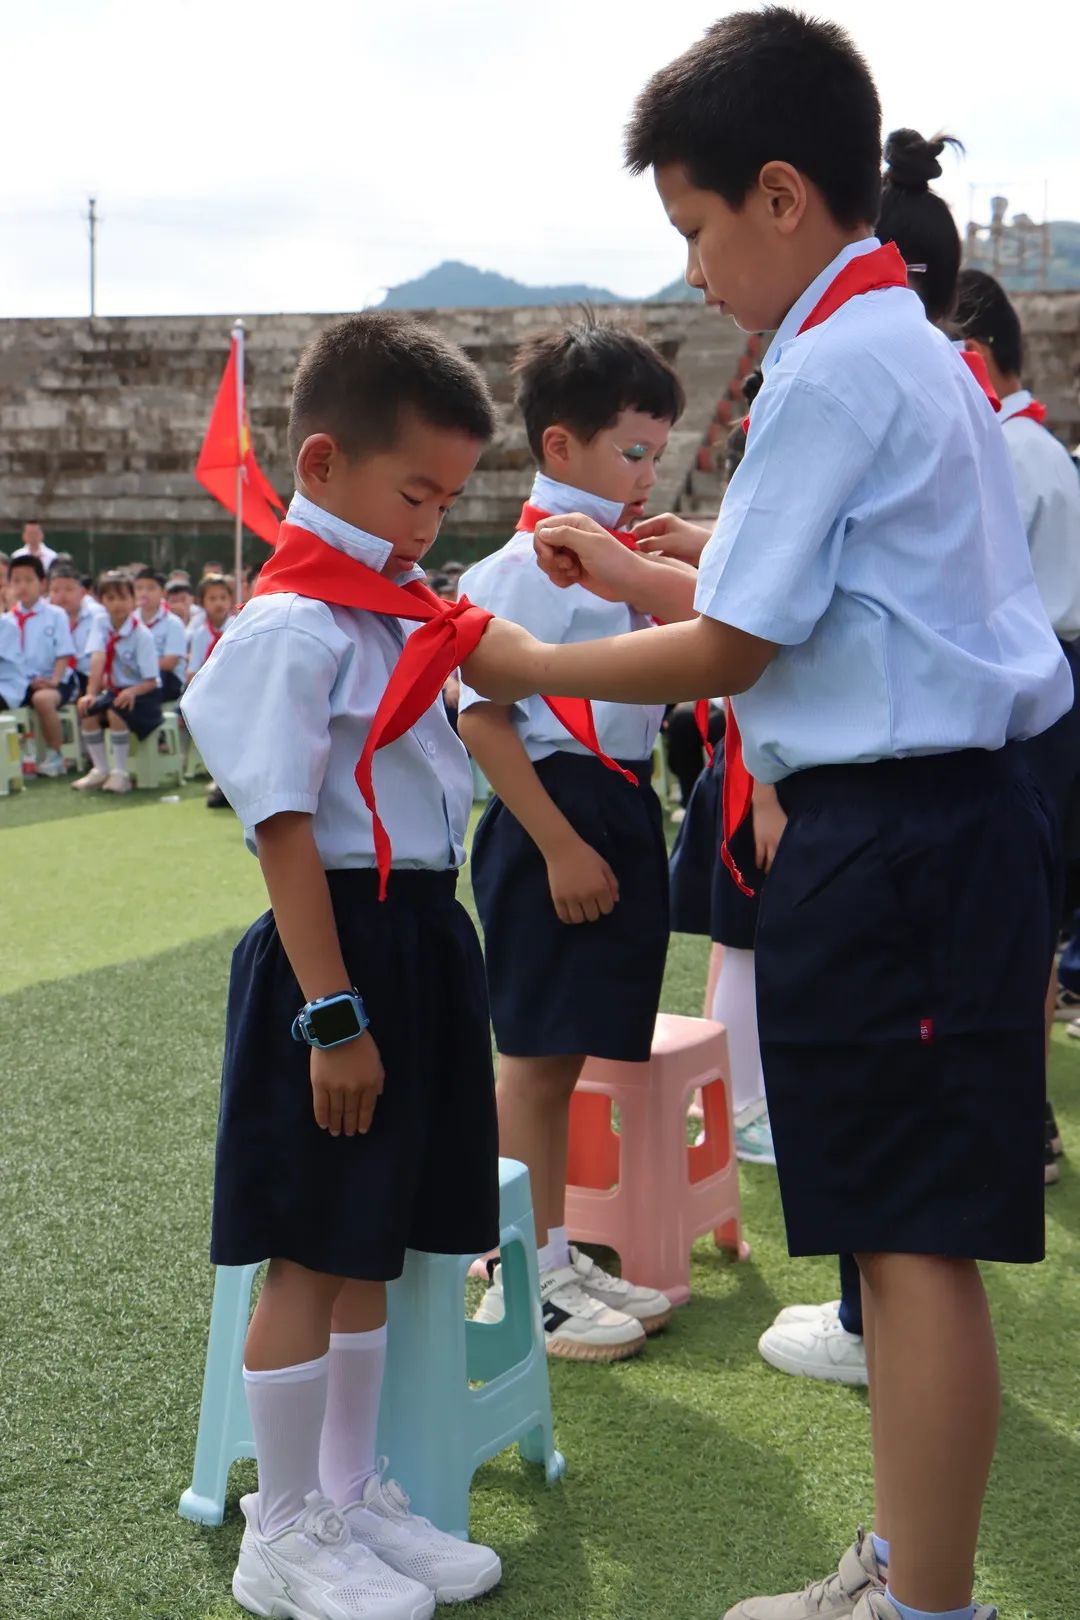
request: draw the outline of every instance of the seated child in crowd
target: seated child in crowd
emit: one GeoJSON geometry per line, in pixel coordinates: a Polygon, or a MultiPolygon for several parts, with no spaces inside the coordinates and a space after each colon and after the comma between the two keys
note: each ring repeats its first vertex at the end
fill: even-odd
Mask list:
{"type": "MultiPolygon", "coordinates": [[[[398,587],[422,580],[421,562],[494,429],[494,411],[480,372],[442,335],[399,313],[378,310],[330,325],[300,359],[288,433],[299,489],[258,588],[211,658],[207,647],[181,704],[188,727],[259,858],[273,908],[252,926],[233,954],[214,1192],[212,1260],[231,1265],[272,1257],[245,1343],[244,1376],[258,1463],[258,1492],[241,1499],[246,1526],[231,1590],[251,1613],[307,1620],[428,1620],[437,1603],[477,1597],[500,1580],[501,1562],[491,1550],[458,1540],[410,1512],[407,1496],[380,1470],[375,1440],[387,1347],[385,1282],[400,1275],[407,1246],[451,1255],[488,1250],[498,1238],[497,1134],[483,962],[473,927],[454,897],[473,794],[468,759],[447,722],[434,676],[431,706],[377,756],[378,809],[393,846],[384,903],[374,822],[354,775],[380,704],[412,639],[401,623],[431,607],[398,587]]],[[[224,629],[232,599],[219,577],[201,583],[212,628],[224,629]]]]}
{"type": "Polygon", "coordinates": [[[16,625],[27,685],[16,706],[32,706],[40,724],[46,751],[37,773],[47,777],[63,777],[66,767],[60,752],[61,732],[59,709],[76,695],[77,685],[70,661],[75,651],[66,613],[47,599],[45,567],[39,557],[28,553],[14,556],[9,571],[16,601],[9,615],[16,625]]]}
{"type": "Polygon", "coordinates": [[[88,593],[82,577],[74,565],[57,562],[49,572],[49,591],[51,603],[66,614],[74,649],[74,672],[80,697],[86,692],[90,665],[89,639],[94,625],[104,614],[104,608],[88,593]]]}
{"type": "Polygon", "coordinates": [[[71,785],[77,790],[127,793],[132,787],[128,764],[130,733],[143,740],[161,724],[162,716],[157,656],[153,637],[135,610],[135,590],[129,575],[116,572],[102,575],[98,594],[105,610],[92,629],[88,646],[91,657],[87,691],[78,701],[77,708],[82,720],[82,741],[91,762],[90,771],[71,785]],[[111,737],[114,767],[109,771],[101,715],[106,715],[111,737]]]}
{"type": "Polygon", "coordinates": [[[191,632],[186,679],[188,683],[207,660],[220,640],[234,611],[235,600],[232,586],[223,574],[206,574],[200,582],[197,593],[199,606],[204,616],[191,632]]]}
{"type": "MultiPolygon", "coordinates": [[[[664,1294],[607,1274],[570,1244],[564,1222],[570,1101],[587,1056],[627,1061],[649,1060],[668,942],[668,869],[661,809],[650,782],[652,753],[664,706],[597,703],[594,714],[600,746],[636,777],[636,784],[602,762],[568,732],[540,697],[511,706],[485,702],[462,681],[458,730],[496,792],[477,829],[472,856],[474,891],[483,927],[496,1044],[501,1151],[529,1166],[536,1217],[548,1353],[586,1361],[612,1361],[636,1354],[672,1314],[664,1294]]],[[[562,591],[543,575],[534,556],[532,530],[544,513],[585,513],[614,530],[641,516],[685,395],[674,372],[649,344],[628,330],[590,321],[529,339],[517,359],[518,400],[538,470],[514,538],[462,576],[461,594],[551,642],[573,642],[645,629],[650,620],[621,601],[602,601],[583,588],[562,591]]],[[[501,1269],[496,1270],[478,1319],[499,1320],[504,1310],[501,1269]]]]}
{"type": "Polygon", "coordinates": [[[165,575],[144,567],[135,577],[135,593],[141,620],[153,637],[159,666],[160,696],[163,702],[173,702],[179,699],[183,689],[187,658],[187,632],[183,623],[165,602],[165,575]]]}
{"type": "Polygon", "coordinates": [[[190,581],[187,577],[172,576],[168,579],[165,589],[165,600],[170,612],[180,619],[188,635],[199,621],[200,616],[195,607],[195,600],[190,581]]]}

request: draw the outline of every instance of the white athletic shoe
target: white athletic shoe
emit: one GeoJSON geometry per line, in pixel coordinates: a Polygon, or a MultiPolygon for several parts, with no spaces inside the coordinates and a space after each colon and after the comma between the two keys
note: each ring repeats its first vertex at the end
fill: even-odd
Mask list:
{"type": "Polygon", "coordinates": [[[571,1262],[581,1287],[590,1297],[612,1310],[639,1321],[647,1336],[659,1332],[671,1318],[674,1308],[668,1297],[658,1290],[632,1284],[627,1280],[607,1274],[594,1260],[571,1245],[569,1250],[571,1262]]]}
{"type": "Polygon", "coordinates": [[[818,1308],[816,1319],[776,1321],[761,1336],[758,1347],[763,1359],[775,1368],[785,1373],[845,1384],[865,1386],[868,1381],[865,1343],[861,1337],[847,1332],[840,1323],[837,1305],[818,1308]]]}
{"type": "Polygon", "coordinates": [[[312,1490],[306,1497],[307,1509],[292,1526],[272,1537],[263,1537],[259,1529],[257,1494],[240,1498],[246,1525],[231,1588],[236,1601],[252,1614],[277,1620],[430,1620],[436,1602],[428,1588],[395,1572],[353,1537],[348,1523],[329,1499],[312,1490]]]}
{"type": "Polygon", "coordinates": [[[819,1305],[794,1305],[782,1309],[774,1320],[774,1326],[786,1326],[798,1323],[816,1323],[827,1317],[839,1318],[840,1300],[835,1300],[819,1305]]]}
{"type": "Polygon", "coordinates": [[[49,778],[56,778],[63,777],[66,773],[67,768],[65,759],[57,752],[50,752],[38,766],[37,775],[49,778]]]}
{"type": "Polygon", "coordinates": [[[93,791],[102,790],[109,778],[109,773],[95,766],[91,768],[89,772],[71,784],[72,788],[79,791],[93,791]]]}
{"type": "MultiPolygon", "coordinates": [[[[626,1359],[636,1354],[644,1347],[646,1336],[641,1324],[626,1314],[609,1309],[585,1292],[572,1265],[541,1276],[541,1303],[547,1353],[557,1357],[584,1361],[607,1362],[626,1359]]],[[[474,1317],[475,1321],[494,1323],[502,1320],[506,1312],[501,1265],[495,1268],[494,1277],[474,1317]]]]}
{"type": "Polygon", "coordinates": [[[436,1604],[468,1601],[492,1590],[501,1579],[502,1567],[498,1555],[489,1547],[464,1541],[434,1527],[429,1520],[411,1512],[409,1498],[399,1484],[384,1477],[385,1459],[380,1459],[380,1472],[367,1480],[360,1499],[341,1510],[354,1538],[385,1564],[433,1593],[436,1604]]]}
{"type": "Polygon", "coordinates": [[[129,772],[112,769],[102,787],[102,791],[117,794],[123,794],[132,791],[132,780],[129,772]]]}

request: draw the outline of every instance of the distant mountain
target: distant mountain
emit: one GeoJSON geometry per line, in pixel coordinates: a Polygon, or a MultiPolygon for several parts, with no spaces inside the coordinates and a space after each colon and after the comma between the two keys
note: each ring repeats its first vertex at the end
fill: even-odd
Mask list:
{"type": "Polygon", "coordinates": [[[619,304],[627,301],[609,290],[581,284],[530,286],[496,272],[482,270],[458,261],[446,261],[417,278],[389,289],[381,307],[414,308],[472,308],[591,304],[619,304]]]}

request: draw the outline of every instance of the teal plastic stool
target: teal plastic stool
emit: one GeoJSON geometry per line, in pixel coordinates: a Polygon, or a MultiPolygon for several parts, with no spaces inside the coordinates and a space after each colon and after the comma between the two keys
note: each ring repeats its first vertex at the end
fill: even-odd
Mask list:
{"type": "MultiPolygon", "coordinates": [[[[498,1325],[466,1321],[464,1314],[465,1279],[473,1256],[446,1256],[409,1251],[402,1277],[388,1289],[388,1353],[377,1444],[418,1511],[450,1534],[468,1535],[470,1481],[479,1465],[516,1442],[524,1459],[544,1466],[549,1485],[561,1477],[566,1463],[554,1444],[531,1197],[526,1167],[514,1160],[500,1159],[500,1229],[506,1313],[498,1325]]],[[[213,1526],[223,1521],[229,1468],[234,1460],[255,1455],[242,1377],[243,1350],[253,1284],[259,1265],[217,1269],[192,1484],[179,1501],[180,1516],[213,1526]]]]}

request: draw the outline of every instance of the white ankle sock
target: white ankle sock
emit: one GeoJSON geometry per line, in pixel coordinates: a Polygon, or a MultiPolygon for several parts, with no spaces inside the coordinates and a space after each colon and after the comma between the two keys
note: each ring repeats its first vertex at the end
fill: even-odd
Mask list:
{"type": "Polygon", "coordinates": [[[262,1536],[272,1536],[289,1527],[303,1512],[306,1493],[320,1489],[319,1448],[327,1397],[328,1355],[315,1360],[280,1369],[252,1371],[245,1366],[243,1374],[246,1396],[254,1433],[259,1479],[259,1519],[262,1536]]]}
{"type": "Polygon", "coordinates": [[[111,737],[114,766],[117,771],[127,773],[130,739],[130,733],[125,729],[121,731],[114,731],[111,737]]]}
{"type": "Polygon", "coordinates": [[[725,946],[713,1000],[712,1017],[726,1026],[728,1042],[733,1113],[737,1115],[765,1096],[759,1043],[753,951],[725,946]]]}
{"type": "Polygon", "coordinates": [[[571,1264],[567,1226],[563,1225],[556,1228],[548,1229],[546,1251],[550,1253],[552,1260],[551,1266],[543,1269],[560,1269],[571,1264]]]}
{"type": "Polygon", "coordinates": [[[103,734],[100,730],[93,732],[83,730],[81,734],[82,742],[93,768],[106,772],[108,768],[106,751],[103,734]]]}
{"type": "Polygon", "coordinates": [[[319,1468],[322,1491],[342,1508],[359,1499],[366,1480],[376,1472],[377,1429],[387,1341],[386,1325],[367,1332],[331,1334],[330,1343],[327,1400],[320,1445],[319,1468]]]}
{"type": "Polygon", "coordinates": [[[556,1269],[555,1258],[555,1249],[551,1243],[549,1233],[549,1241],[538,1250],[538,1268],[541,1278],[556,1269]]]}

